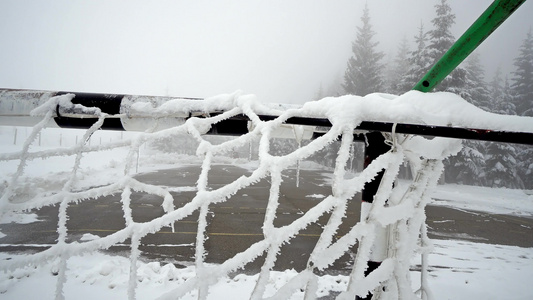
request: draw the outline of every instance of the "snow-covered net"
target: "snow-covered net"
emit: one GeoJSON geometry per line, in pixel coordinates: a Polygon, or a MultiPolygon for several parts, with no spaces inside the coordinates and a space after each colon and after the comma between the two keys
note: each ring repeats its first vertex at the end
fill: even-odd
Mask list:
{"type": "MultiPolygon", "coordinates": [[[[353,299],[357,295],[363,297],[370,292],[382,299],[407,299],[431,296],[423,279],[419,292],[413,290],[409,273],[411,257],[418,252],[426,257],[432,246],[426,235],[425,214],[424,209],[429,200],[429,191],[437,182],[443,169],[442,159],[459,151],[461,142],[441,138],[427,139],[422,137],[385,134],[391,150],[379,157],[354,178],[346,176],[356,126],[363,120],[383,117],[383,103],[392,100],[393,96],[376,94],[365,98],[353,96],[325,99],[294,108],[263,105],[252,96],[236,93],[203,100],[174,100],[158,105],[148,102],[133,103],[124,114],[157,118],[205,113],[202,117],[191,117],[181,124],[155,132],[145,132],[132,139],[117,141],[91,146],[85,142],[100,128],[106,118],[112,117],[95,108],[87,108],[72,104],[73,95],[56,96],[33,111],[33,115],[43,115],[42,121],[35,126],[19,152],[0,155],[1,160],[19,160],[18,167],[2,192],[0,210],[1,216],[55,205],[59,206],[57,228],[58,236],[57,243],[43,251],[2,262],[0,268],[7,273],[30,265],[38,267],[53,259],[59,259],[56,298],[61,299],[67,278],[66,271],[69,258],[111,247],[129,240],[130,246],[130,275],[128,293],[130,299],[136,298],[137,272],[141,239],[166,227],[175,228],[175,223],[199,211],[195,248],[196,275],[163,295],[160,299],[177,299],[195,290],[200,300],[206,298],[212,286],[221,279],[241,269],[248,263],[261,256],[266,257],[250,299],[287,299],[296,293],[304,293],[307,300],[317,298],[318,275],[356,245],[358,250],[345,291],[338,295],[338,299],[353,299]],[[270,181],[270,194],[264,196],[266,211],[262,226],[263,238],[246,249],[220,264],[208,264],[204,261],[208,255],[205,245],[210,209],[214,204],[231,201],[231,196],[265,178],[270,181]],[[203,158],[194,198],[183,206],[176,207],[174,197],[166,186],[142,182],[133,175],[139,149],[142,145],[159,139],[176,137],[186,133],[198,141],[197,155],[203,158]],[[283,172],[339,139],[341,144],[337,154],[331,193],[288,225],[276,227],[274,221],[277,216],[283,172]],[[87,241],[68,242],[68,208],[73,205],[115,194],[120,194],[124,221],[124,227],[108,235],[87,241]],[[307,267],[272,294],[266,294],[265,289],[281,248],[308,226],[317,222],[322,215],[330,215],[308,260],[307,267]],[[99,118],[75,147],[31,152],[30,147],[40,132],[55,115],[58,105],[74,108],[99,118]],[[72,173],[62,187],[23,201],[17,198],[26,164],[31,160],[65,156],[75,155],[72,173]],[[286,120],[295,116],[328,118],[333,125],[326,133],[287,155],[273,156],[269,150],[272,133],[285,125],[286,120]],[[129,153],[123,158],[125,165],[123,175],[110,184],[81,189],[76,186],[80,164],[87,153],[125,146],[129,153]],[[258,166],[249,176],[243,176],[224,186],[215,189],[208,186],[209,173],[215,157],[228,154],[252,141],[258,141],[258,166]],[[373,203],[366,208],[362,219],[345,234],[338,238],[340,227],[347,215],[347,204],[374,178],[384,169],[384,175],[373,203]],[[214,123],[242,114],[251,119],[248,133],[216,145],[206,140],[204,135],[214,123]],[[164,214],[145,222],[135,222],[132,216],[131,196],[133,192],[141,192],[160,197],[164,214]],[[377,254],[372,252],[375,239],[384,228],[387,232],[387,249],[378,268],[366,276],[367,262],[375,259],[377,254]],[[414,177],[407,190],[394,184],[401,165],[409,162],[414,177]],[[278,116],[272,121],[260,121],[260,112],[278,116]],[[212,116],[207,113],[215,111],[222,113],[212,116]]],[[[297,138],[302,130],[300,126],[294,126],[293,131],[297,138]]],[[[400,120],[405,110],[397,110],[400,120]]]]}

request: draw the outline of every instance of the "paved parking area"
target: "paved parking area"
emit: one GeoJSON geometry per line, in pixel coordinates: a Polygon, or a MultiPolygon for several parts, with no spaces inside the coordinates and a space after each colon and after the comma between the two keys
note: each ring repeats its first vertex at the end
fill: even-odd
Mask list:
{"type": "MultiPolygon", "coordinates": [[[[206,249],[208,253],[206,262],[220,263],[242,251],[263,238],[262,227],[270,185],[266,178],[252,186],[240,191],[225,202],[211,206],[207,234],[206,249]]],[[[429,205],[426,210],[430,237],[437,239],[458,239],[485,243],[533,247],[533,218],[520,217],[473,212],[429,205]]],[[[275,222],[275,226],[283,226],[298,218],[330,192],[329,175],[326,171],[300,170],[300,187],[295,189],[295,169],[283,172],[284,178],[280,194],[280,204],[275,222]]],[[[71,205],[68,210],[69,241],[79,241],[85,232],[103,237],[124,227],[123,212],[119,194],[71,205]]],[[[198,211],[190,216],[175,223],[175,232],[168,227],[142,238],[142,257],[184,265],[194,262],[194,247],[196,238],[198,211]]],[[[46,207],[36,212],[41,221],[28,224],[1,224],[0,229],[6,236],[0,239],[0,251],[41,251],[56,242],[57,207],[46,207]]],[[[192,200],[195,194],[194,187],[199,174],[199,167],[193,166],[138,175],[138,179],[144,182],[173,187],[176,208],[192,200]]],[[[303,231],[288,244],[283,246],[275,268],[280,270],[304,268],[310,252],[316,243],[328,216],[324,215],[320,220],[303,231]]],[[[163,214],[160,197],[141,193],[132,193],[133,220],[137,222],[148,221],[163,214]]],[[[247,170],[232,165],[214,165],[210,173],[209,188],[216,188],[230,182],[243,175],[250,174],[247,170]]],[[[345,234],[359,219],[360,200],[357,196],[349,205],[347,216],[338,236],[345,234]]],[[[354,253],[347,253],[331,268],[331,272],[341,272],[350,268],[354,253]]],[[[257,272],[262,264],[262,256],[245,267],[248,272],[257,272]]],[[[128,240],[123,244],[114,246],[107,251],[118,253],[129,251],[128,240]]]]}

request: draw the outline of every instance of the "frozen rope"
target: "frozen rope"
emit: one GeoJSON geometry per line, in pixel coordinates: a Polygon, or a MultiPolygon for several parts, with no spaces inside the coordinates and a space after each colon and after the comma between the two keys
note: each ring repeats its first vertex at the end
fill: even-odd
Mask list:
{"type": "MultiPolygon", "coordinates": [[[[281,127],[288,118],[301,112],[304,108],[287,109],[272,121],[261,121],[256,110],[261,106],[248,96],[237,93],[228,98],[232,101],[204,102],[206,111],[210,104],[224,110],[222,114],[200,118],[191,117],[183,124],[157,132],[146,132],[131,140],[111,143],[98,147],[79,144],[73,149],[29,152],[30,146],[39,132],[53,116],[58,103],[69,105],[72,97],[57,98],[36,110],[45,117],[33,130],[19,153],[0,156],[0,159],[19,159],[19,166],[1,197],[0,215],[60,204],[58,230],[60,237],[57,244],[41,252],[2,262],[1,270],[8,272],[30,265],[42,266],[50,259],[59,257],[60,261],[56,299],[62,299],[67,261],[69,257],[110,247],[131,239],[128,299],[135,299],[137,286],[137,264],[140,254],[139,246],[142,238],[189,216],[195,212],[199,212],[195,249],[196,276],[162,295],[160,299],[175,299],[195,290],[200,299],[206,299],[212,286],[220,280],[262,255],[266,257],[251,297],[255,299],[271,298],[288,299],[296,292],[305,291],[305,299],[316,299],[318,278],[315,272],[325,270],[356,244],[358,249],[346,290],[338,297],[348,299],[374,292],[385,282],[389,288],[385,293],[392,298],[413,298],[418,296],[411,289],[409,274],[409,257],[418,251],[427,254],[428,245],[424,209],[429,200],[429,190],[435,185],[442,171],[442,159],[458,151],[443,139],[406,138],[398,143],[395,123],[391,134],[387,139],[393,150],[377,158],[364,170],[352,179],[345,178],[353,150],[353,131],[360,120],[332,118],[332,127],[320,137],[286,155],[274,156],[270,154],[271,132],[281,127]],[[207,265],[204,260],[209,254],[205,246],[208,217],[212,204],[226,202],[236,193],[265,178],[270,178],[270,188],[263,226],[263,239],[219,265],[207,265]],[[149,142],[166,137],[172,137],[186,132],[200,143],[196,152],[203,160],[193,199],[179,208],[174,208],[174,198],[166,186],[141,182],[131,176],[131,169],[137,158],[141,146],[149,142]],[[274,225],[278,212],[282,172],[337,140],[341,134],[342,140],[336,159],[331,193],[291,223],[280,227],[274,225]],[[124,221],[124,227],[116,232],[87,242],[67,243],[67,208],[69,204],[89,201],[112,194],[120,194],[124,221]],[[16,193],[27,160],[66,155],[77,154],[71,180],[65,184],[63,190],[37,196],[22,203],[11,201],[16,193]],[[308,260],[307,268],[270,295],[265,294],[271,271],[279,255],[280,246],[290,242],[300,232],[328,213],[329,218],[308,260]],[[106,185],[78,190],[74,189],[76,173],[84,153],[117,147],[128,147],[123,175],[114,182],[106,185]],[[257,150],[258,166],[253,172],[217,189],[208,189],[208,178],[214,157],[228,153],[243,145],[250,144],[258,140],[257,150]],[[336,239],[340,226],[347,215],[347,204],[383,169],[385,174],[368,217],[354,226],[344,235],[336,239]],[[213,125],[223,120],[241,114],[246,115],[252,122],[248,133],[217,145],[210,144],[202,135],[213,125]],[[141,192],[162,197],[163,214],[145,222],[137,222],[132,218],[131,191],[141,192]],[[387,256],[378,268],[365,277],[365,272],[376,230],[385,226],[394,227],[387,256]],[[393,185],[400,165],[408,160],[417,174],[407,193],[400,197],[398,187],[393,185]],[[426,150],[440,148],[440,152],[426,150]]],[[[424,278],[419,296],[424,297],[431,295],[424,278]]],[[[101,125],[100,121],[87,131],[88,136],[101,125]]],[[[300,137],[300,127],[292,126],[296,138],[300,137]]],[[[317,110],[317,116],[328,117],[328,112],[317,110]]],[[[190,111],[198,112],[198,108],[187,102],[190,111]]],[[[165,116],[168,112],[160,112],[160,116],[165,116]]]]}

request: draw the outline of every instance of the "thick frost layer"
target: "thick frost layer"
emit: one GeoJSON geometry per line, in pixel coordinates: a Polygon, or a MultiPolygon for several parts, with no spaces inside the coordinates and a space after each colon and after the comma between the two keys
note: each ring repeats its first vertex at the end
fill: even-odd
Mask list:
{"type": "MultiPolygon", "coordinates": [[[[140,254],[139,245],[142,237],[160,230],[199,211],[194,274],[162,295],[160,299],[175,299],[195,291],[200,299],[206,299],[215,284],[259,256],[266,254],[265,262],[249,297],[253,299],[268,297],[275,299],[290,298],[294,293],[305,291],[305,298],[312,299],[319,295],[316,271],[323,270],[332,264],[354,245],[358,244],[358,254],[346,287],[339,297],[343,299],[352,299],[373,292],[385,298],[416,298],[409,275],[411,256],[417,251],[427,254],[431,244],[426,237],[424,208],[430,198],[429,191],[436,183],[442,171],[442,159],[460,151],[460,142],[443,139],[426,140],[422,138],[386,136],[393,149],[379,157],[358,176],[350,179],[345,179],[346,167],[350,159],[354,128],[363,120],[373,120],[413,123],[433,121],[456,124],[467,119],[450,115],[446,120],[440,109],[455,106],[449,104],[437,109],[430,102],[432,96],[449,103],[460,103],[459,99],[449,94],[436,94],[428,97],[411,92],[396,98],[390,95],[375,94],[364,97],[346,96],[307,103],[302,107],[287,107],[261,104],[252,96],[238,93],[214,97],[204,101],[175,100],[155,107],[147,103],[133,103],[126,114],[159,117],[179,114],[188,115],[224,111],[215,117],[190,118],[183,124],[153,133],[144,133],[131,140],[110,143],[96,147],[85,145],[87,138],[100,127],[107,115],[93,109],[76,107],[98,116],[100,120],[88,130],[85,137],[74,147],[53,151],[29,152],[31,143],[52,116],[58,103],[69,106],[69,96],[54,98],[35,110],[34,114],[45,115],[44,120],[35,127],[21,151],[14,153],[0,155],[0,160],[19,159],[19,165],[0,200],[1,215],[59,204],[57,231],[59,235],[57,244],[42,252],[3,262],[0,269],[13,272],[31,265],[41,266],[51,259],[58,259],[56,299],[62,299],[67,277],[66,273],[69,258],[131,240],[128,298],[136,298],[139,279],[138,259],[140,254]],[[271,185],[263,227],[264,238],[220,265],[205,264],[206,249],[204,245],[210,205],[227,201],[232,195],[264,178],[269,178],[271,185]],[[178,135],[188,133],[200,143],[196,153],[203,160],[193,199],[181,207],[175,209],[173,196],[169,187],[144,183],[130,176],[140,148],[146,142],[178,135]],[[330,194],[290,224],[280,227],[273,225],[278,211],[279,191],[282,180],[281,172],[337,140],[340,135],[343,139],[337,155],[335,171],[330,194]],[[67,242],[67,210],[70,205],[113,194],[121,195],[124,224],[123,228],[104,237],[88,236],[80,242],[67,242]],[[329,211],[331,216],[309,258],[308,267],[271,294],[265,294],[281,245],[288,243],[301,231],[329,211]],[[21,177],[29,160],[64,155],[76,155],[69,179],[62,187],[21,202],[16,200],[21,177]],[[322,136],[286,155],[274,156],[269,153],[270,137],[291,116],[309,116],[330,118],[332,128],[322,136]],[[128,152],[124,159],[125,171],[114,182],[80,190],[76,180],[85,153],[125,146],[128,152]],[[208,177],[214,157],[227,153],[258,139],[258,166],[253,172],[217,189],[208,189],[208,177]],[[347,203],[383,170],[386,170],[380,189],[363,219],[341,238],[334,238],[346,214],[347,203]],[[214,123],[244,113],[252,122],[249,133],[217,145],[211,144],[202,136],[214,123]],[[164,214],[142,224],[132,219],[131,191],[160,196],[164,214]],[[365,277],[367,261],[376,257],[374,242],[376,236],[384,227],[389,229],[388,249],[380,267],[365,277]],[[406,192],[393,186],[400,166],[405,160],[410,161],[415,179],[406,192]],[[260,121],[258,114],[278,114],[276,119],[266,122],[260,121]],[[379,287],[385,283],[389,288],[385,294],[379,287]]],[[[302,130],[298,127],[293,127],[295,136],[301,136],[302,130]]],[[[466,106],[462,103],[456,106],[465,111],[466,106]]],[[[487,114],[476,110],[476,116],[487,114]]],[[[514,130],[524,130],[518,124],[514,130]]],[[[427,291],[424,281],[421,290],[427,291]]]]}

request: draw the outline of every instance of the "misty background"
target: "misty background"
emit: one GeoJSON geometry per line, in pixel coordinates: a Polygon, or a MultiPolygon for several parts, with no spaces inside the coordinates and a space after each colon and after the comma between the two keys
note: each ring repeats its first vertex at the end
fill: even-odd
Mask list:
{"type": "MultiPolygon", "coordinates": [[[[245,1],[230,0],[210,1],[71,1],[20,1],[0,0],[0,88],[16,88],[195,97],[207,97],[240,89],[247,93],[256,94],[262,102],[301,103],[313,100],[320,87],[328,89],[342,79],[365,5],[368,5],[372,25],[379,50],[385,53],[384,63],[393,59],[401,39],[405,37],[414,48],[414,38],[421,23],[429,30],[435,14],[435,6],[439,1],[415,0],[394,1],[341,0],[245,1]]],[[[533,2],[527,0],[478,50],[487,78],[491,78],[499,65],[505,74],[510,73],[521,42],[532,25],[533,2]]],[[[491,0],[448,0],[457,19],[451,30],[457,39],[492,2],[491,0]]]]}

